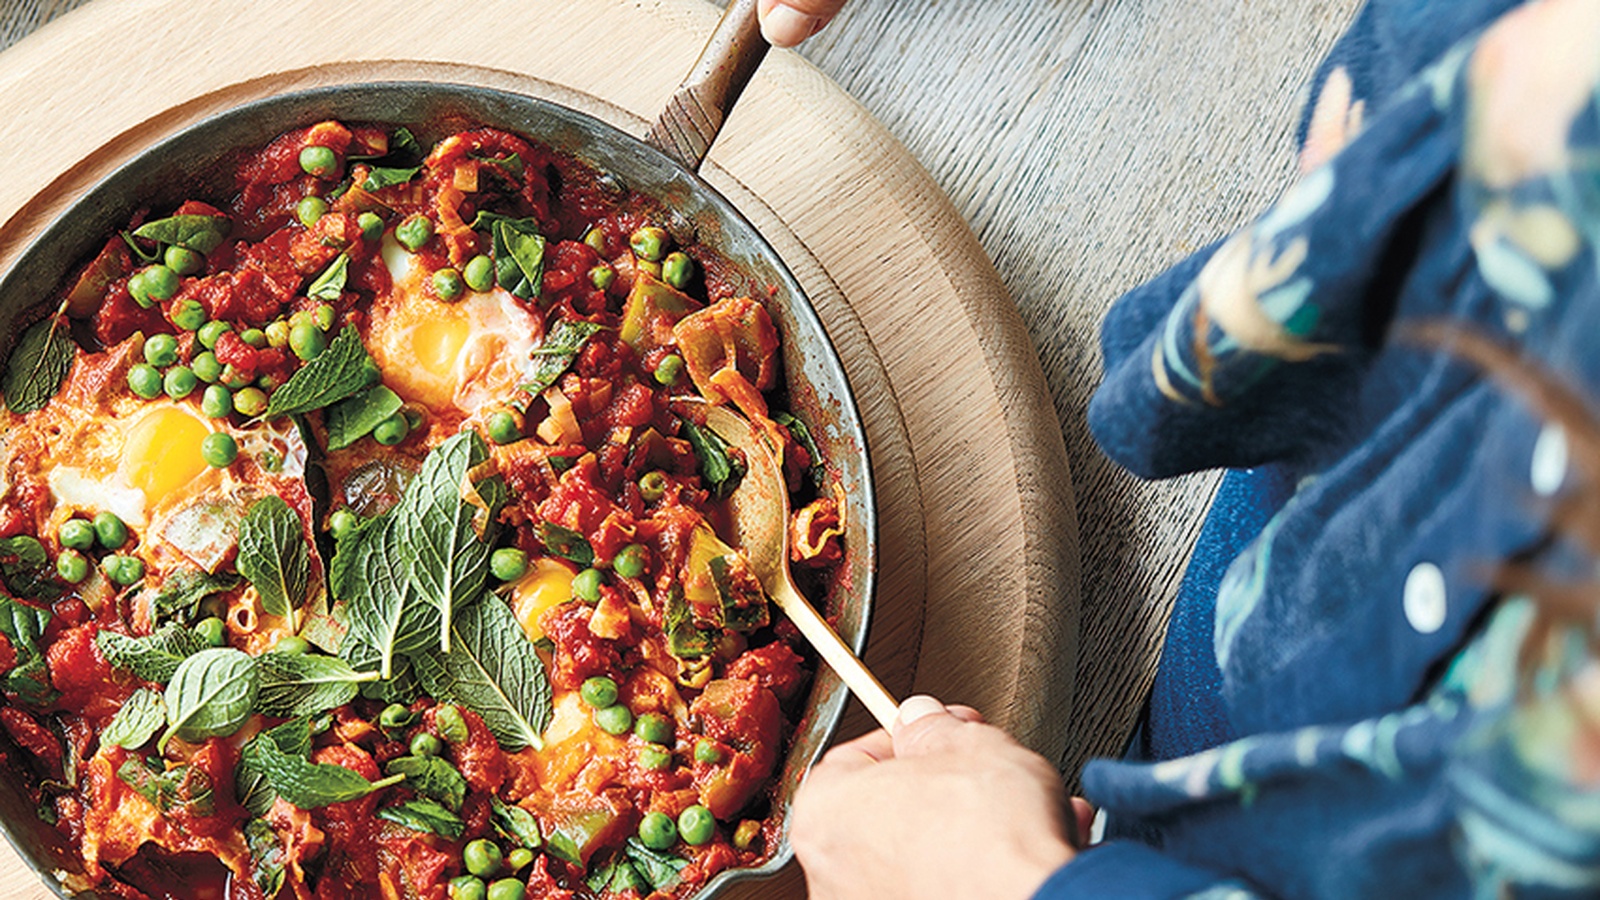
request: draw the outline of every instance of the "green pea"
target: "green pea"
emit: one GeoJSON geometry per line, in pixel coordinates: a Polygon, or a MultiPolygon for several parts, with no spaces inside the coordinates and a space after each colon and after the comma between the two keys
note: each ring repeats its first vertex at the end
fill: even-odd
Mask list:
{"type": "Polygon", "coordinates": [[[212,432],[202,439],[201,446],[201,455],[203,460],[213,468],[224,468],[230,465],[237,459],[238,453],[237,443],[233,436],[225,432],[212,432]]]}
{"type": "Polygon", "coordinates": [[[264,329],[252,327],[244,330],[240,334],[240,340],[248,346],[256,348],[263,348],[267,346],[268,342],[264,329]]]}
{"type": "Polygon", "coordinates": [[[58,541],[63,547],[82,551],[89,550],[94,544],[96,537],[95,529],[89,521],[77,518],[73,518],[63,522],[58,531],[58,541]]]}
{"type": "Polygon", "coordinates": [[[678,831],[684,842],[692,846],[698,846],[708,843],[715,834],[715,816],[704,806],[696,804],[685,808],[679,815],[677,822],[678,831]]]}
{"type": "Polygon", "coordinates": [[[354,534],[360,523],[359,517],[348,508],[341,508],[331,513],[328,520],[329,530],[336,541],[345,539],[354,534]]]}
{"type": "Polygon", "coordinates": [[[152,399],[160,395],[163,390],[163,383],[161,374],[151,365],[141,363],[131,367],[127,374],[127,383],[134,394],[145,399],[152,399]]]}
{"type": "Polygon", "coordinates": [[[694,750],[694,759],[698,762],[713,764],[717,764],[723,761],[723,753],[714,741],[703,738],[696,743],[694,750]]]}
{"type": "Polygon", "coordinates": [[[616,704],[619,692],[618,684],[611,678],[606,676],[591,676],[584,681],[580,687],[580,697],[587,705],[598,710],[610,707],[616,704]]]}
{"type": "Polygon", "coordinates": [[[516,878],[501,878],[489,884],[487,889],[486,900],[525,900],[526,890],[525,885],[516,878]]]}
{"type": "Polygon", "coordinates": [[[312,646],[305,638],[295,635],[288,635],[279,639],[274,646],[274,650],[279,653],[291,655],[304,655],[310,652],[312,646]]]}
{"type": "Polygon", "coordinates": [[[188,331],[197,331],[207,320],[207,315],[204,307],[199,301],[189,298],[177,302],[171,309],[169,313],[172,323],[181,330],[188,331]]]}
{"type": "Polygon", "coordinates": [[[436,729],[445,740],[452,744],[464,744],[470,739],[470,731],[463,715],[458,707],[452,704],[443,704],[436,708],[434,715],[434,725],[436,729]]]}
{"type": "Polygon", "coordinates": [[[588,603],[597,603],[600,599],[600,589],[603,579],[602,573],[593,568],[586,568],[574,576],[571,585],[571,591],[573,596],[588,603]]]}
{"type": "Polygon", "coordinates": [[[605,256],[607,243],[604,230],[597,226],[592,226],[585,234],[582,241],[601,256],[605,256]]]}
{"type": "Polygon", "coordinates": [[[638,830],[639,839],[650,849],[659,850],[669,849],[676,843],[678,835],[676,825],[672,818],[663,812],[656,811],[647,814],[641,819],[638,830]]]}
{"type": "Polygon", "coordinates": [[[165,373],[163,380],[163,389],[168,396],[174,399],[183,399],[193,392],[199,383],[192,369],[184,366],[174,366],[165,373]]]}
{"type": "Polygon", "coordinates": [[[191,368],[199,380],[212,385],[222,378],[223,366],[217,359],[214,353],[210,351],[204,351],[193,358],[191,362],[191,368]]]}
{"type": "Polygon", "coordinates": [[[658,470],[654,470],[642,476],[638,482],[641,497],[648,502],[654,502],[664,496],[669,484],[667,477],[664,473],[658,470]]]}
{"type": "Polygon", "coordinates": [[[670,285],[681,290],[687,286],[693,276],[695,267],[692,259],[682,252],[674,252],[667,255],[662,261],[662,278],[670,285]]]}
{"type": "Polygon", "coordinates": [[[486,900],[487,895],[484,881],[476,876],[465,875],[450,879],[448,892],[450,900],[486,900]]]}
{"type": "Polygon", "coordinates": [[[401,443],[408,435],[411,427],[404,414],[396,413],[377,425],[373,431],[373,437],[380,445],[391,446],[401,443]]]}
{"type": "Polygon", "coordinates": [[[202,269],[204,264],[204,258],[200,253],[185,247],[173,245],[166,248],[163,257],[164,264],[175,273],[180,276],[194,275],[202,269]]]}
{"type": "Polygon", "coordinates": [[[414,722],[416,717],[404,704],[394,703],[384,708],[379,717],[379,723],[382,728],[389,730],[397,730],[408,726],[414,722]]]}
{"type": "Polygon", "coordinates": [[[144,562],[136,557],[114,554],[106,557],[102,562],[102,566],[107,578],[115,584],[122,586],[129,586],[141,580],[145,573],[144,562]]]}
{"type": "Polygon", "coordinates": [[[647,770],[658,771],[670,768],[672,761],[672,756],[671,752],[662,747],[651,744],[640,748],[636,754],[636,758],[640,767],[647,770]]]}
{"type": "Polygon", "coordinates": [[[215,419],[228,417],[234,410],[233,394],[225,387],[218,384],[212,384],[203,391],[201,402],[201,411],[204,416],[215,419]]]}
{"type": "Polygon", "coordinates": [[[503,853],[500,847],[494,842],[485,838],[478,838],[467,843],[462,852],[462,860],[465,869],[474,875],[486,878],[499,872],[504,861],[503,853]]]}
{"type": "Polygon", "coordinates": [[[514,873],[522,870],[528,866],[534,861],[535,855],[531,849],[523,847],[518,847],[511,850],[505,857],[505,863],[507,870],[514,873]]]}
{"type": "Polygon", "coordinates": [[[511,444],[521,439],[523,435],[515,417],[512,413],[503,410],[492,413],[487,420],[487,430],[490,440],[499,445],[511,444]]]}
{"type": "Polygon", "coordinates": [[[176,338],[169,334],[157,334],[146,340],[143,349],[143,354],[147,363],[158,368],[165,368],[177,362],[178,356],[178,343],[176,338]]]}
{"type": "Polygon", "coordinates": [[[331,148],[317,146],[307,146],[300,151],[299,158],[299,163],[302,170],[308,174],[321,178],[328,179],[337,174],[339,167],[337,155],[331,148]]]}
{"type": "Polygon", "coordinates": [[[109,511],[102,511],[95,516],[92,524],[100,545],[109,550],[114,550],[123,546],[128,538],[128,530],[125,524],[116,514],[109,511]]]}
{"type": "Polygon", "coordinates": [[[630,248],[636,256],[642,260],[652,262],[660,262],[666,254],[666,248],[668,237],[664,229],[652,226],[646,226],[635,231],[630,237],[630,248]]]}
{"type": "Polygon", "coordinates": [[[213,647],[225,646],[227,637],[225,624],[220,618],[213,616],[203,619],[195,625],[194,629],[197,635],[209,645],[213,647]]]}
{"type": "Polygon", "coordinates": [[[144,276],[143,285],[149,299],[156,301],[167,301],[176,295],[180,286],[179,278],[176,272],[164,264],[153,264],[140,271],[144,276]]]}
{"type": "Polygon", "coordinates": [[[613,561],[613,568],[621,577],[638,578],[644,573],[647,565],[647,550],[642,544],[629,544],[618,551],[613,561]]]}
{"type": "Polygon", "coordinates": [[[443,750],[443,745],[439,738],[428,732],[418,732],[412,739],[409,745],[411,755],[422,757],[430,757],[437,756],[443,750]]]}
{"type": "Polygon", "coordinates": [[[234,394],[233,400],[236,411],[243,415],[253,417],[258,416],[266,411],[269,401],[265,392],[258,387],[243,387],[234,394]]]}
{"type": "Polygon", "coordinates": [[[262,470],[273,473],[277,473],[281,471],[283,463],[283,458],[281,453],[269,447],[259,451],[256,456],[257,464],[262,470]]]}
{"type": "Polygon", "coordinates": [[[596,710],[593,716],[595,724],[603,730],[610,734],[619,736],[628,732],[632,725],[633,717],[631,711],[625,706],[618,703],[596,710]]]}
{"type": "Polygon", "coordinates": [[[379,240],[382,236],[384,229],[384,222],[381,216],[370,211],[361,213],[357,218],[357,226],[361,229],[363,240],[370,242],[379,240]]]}
{"type": "MultiPolygon", "coordinates": [[[[401,414],[406,420],[408,431],[413,431],[419,429],[425,420],[423,412],[416,407],[408,405],[402,409],[401,414]]],[[[376,383],[377,379],[376,375],[372,380],[376,383]]]]}
{"type": "Polygon", "coordinates": [[[154,301],[150,296],[145,273],[141,270],[130,274],[126,287],[129,294],[140,307],[148,309],[154,305],[154,301]]]}
{"type": "Polygon", "coordinates": [[[414,252],[427,244],[434,234],[434,226],[430,219],[421,214],[413,214],[400,223],[395,230],[395,238],[406,249],[414,252]]]}
{"type": "Polygon", "coordinates": [[[670,386],[677,383],[684,371],[684,360],[676,354],[670,354],[663,358],[657,366],[653,374],[653,379],[663,386],[670,386]]]}
{"type": "Polygon", "coordinates": [[[435,271],[432,277],[433,290],[441,300],[447,302],[452,302],[460,298],[464,289],[464,282],[460,273],[457,269],[447,267],[435,271]]]}
{"type": "Polygon", "coordinates": [[[462,275],[467,287],[475,291],[487,291],[494,285],[494,274],[492,261],[488,255],[480,254],[475,256],[466,263],[462,271],[462,275]]]}
{"type": "Polygon", "coordinates": [[[74,549],[65,549],[58,556],[56,562],[57,573],[61,578],[69,583],[75,584],[82,581],[89,573],[89,561],[83,554],[74,549]]]}
{"type": "Polygon", "coordinates": [[[643,740],[653,744],[668,745],[673,743],[675,727],[672,720],[663,714],[651,712],[642,714],[637,717],[634,726],[634,734],[643,740]]]}
{"type": "Polygon", "coordinates": [[[237,367],[230,363],[224,365],[220,377],[220,384],[235,392],[249,385],[249,381],[237,367]]]}
{"type": "Polygon", "coordinates": [[[616,272],[612,266],[602,263],[591,268],[588,274],[592,285],[599,290],[608,290],[615,281],[616,272]]]}
{"type": "Polygon", "coordinates": [[[233,331],[232,325],[224,321],[214,320],[206,323],[198,329],[197,338],[200,344],[207,349],[214,349],[222,334],[233,331]]]}
{"type": "Polygon", "coordinates": [[[491,574],[497,579],[503,582],[513,581],[522,577],[527,572],[528,566],[527,554],[520,549],[507,547],[495,550],[491,555],[489,563],[491,574]]]}
{"type": "Polygon", "coordinates": [[[337,318],[337,311],[333,305],[325,303],[319,305],[312,313],[312,320],[316,327],[325,332],[332,328],[337,318]]]}
{"type": "Polygon", "coordinates": [[[328,210],[328,203],[318,196],[307,196],[299,201],[296,208],[296,215],[300,222],[308,228],[314,225],[328,210]]]}
{"type": "Polygon", "coordinates": [[[327,341],[325,334],[313,321],[303,320],[292,325],[289,337],[289,348],[302,361],[309,361],[317,357],[326,349],[327,341]]]}
{"type": "Polygon", "coordinates": [[[290,334],[290,327],[287,321],[279,319],[269,323],[264,330],[268,346],[275,348],[282,348],[288,346],[290,334]]]}

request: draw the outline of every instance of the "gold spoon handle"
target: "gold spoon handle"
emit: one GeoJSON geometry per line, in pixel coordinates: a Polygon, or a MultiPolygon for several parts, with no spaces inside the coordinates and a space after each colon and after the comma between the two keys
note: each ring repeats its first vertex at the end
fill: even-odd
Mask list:
{"type": "Polygon", "coordinates": [[[892,732],[897,716],[898,704],[878,679],[850,649],[821,615],[785,579],[772,594],[773,599],[850,690],[884,728],[892,732]]]}

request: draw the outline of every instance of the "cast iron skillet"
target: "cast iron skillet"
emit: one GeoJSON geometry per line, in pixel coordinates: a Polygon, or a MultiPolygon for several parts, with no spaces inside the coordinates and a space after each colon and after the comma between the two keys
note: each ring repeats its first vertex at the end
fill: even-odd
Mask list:
{"type": "MultiPolygon", "coordinates": [[[[749,277],[749,294],[762,300],[780,330],[790,407],[808,425],[847,498],[845,557],[824,601],[846,643],[859,653],[864,645],[876,570],[876,521],[864,430],[841,364],[820,321],[794,277],[754,227],[696,173],[724,119],[767,50],[755,20],[755,0],[732,0],[701,56],[644,141],[582,113],[532,97],[475,86],[426,82],[388,82],[345,85],[271,97],[225,112],[182,131],[121,166],[43,231],[0,279],[0,332],[14,340],[29,313],[139,207],[169,208],[190,197],[227,196],[232,189],[230,167],[221,164],[243,148],[259,147],[286,130],[328,119],[409,127],[426,147],[462,123],[479,123],[522,134],[571,156],[670,209],[669,230],[721,255],[749,277]]],[[[41,821],[21,785],[25,776],[15,747],[6,746],[8,760],[0,769],[0,827],[25,861],[63,898],[93,898],[61,833],[41,821]]],[[[786,817],[795,790],[832,735],[849,694],[841,682],[819,662],[812,688],[771,791],[774,814],[786,817]]],[[[694,897],[707,900],[738,880],[774,874],[793,855],[786,836],[764,866],[723,872],[694,897]]]]}

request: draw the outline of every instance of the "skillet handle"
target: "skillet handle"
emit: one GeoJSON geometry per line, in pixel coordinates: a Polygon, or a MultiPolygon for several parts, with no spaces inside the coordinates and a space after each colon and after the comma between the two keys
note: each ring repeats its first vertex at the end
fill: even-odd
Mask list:
{"type": "Polygon", "coordinates": [[[769,45],[761,35],[757,15],[757,0],[730,0],[726,10],[692,69],[674,94],[646,137],[646,142],[661,150],[692,171],[698,170],[731,109],[769,49],[769,45]]]}

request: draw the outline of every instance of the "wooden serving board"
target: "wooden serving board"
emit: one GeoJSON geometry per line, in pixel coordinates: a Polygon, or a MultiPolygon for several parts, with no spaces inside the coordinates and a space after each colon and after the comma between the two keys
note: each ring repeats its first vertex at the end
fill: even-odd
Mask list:
{"type": "MultiPolygon", "coordinates": [[[[972,233],[923,170],[858,104],[794,53],[773,52],[742,97],[702,173],[762,230],[807,290],[843,359],[868,431],[880,518],[880,581],[866,660],[895,694],[923,691],[975,707],[1053,760],[1066,742],[1077,636],[1077,534],[1066,455],[1040,367],[1019,316],[972,233]]],[[[0,55],[0,158],[11,162],[0,178],[0,266],[8,265],[29,239],[114,166],[188,124],[243,102],[290,90],[366,81],[431,79],[516,90],[565,103],[640,136],[690,66],[719,12],[703,0],[482,0],[466,5],[394,1],[233,3],[228,0],[99,0],[60,18],[0,55]]],[[[0,899],[48,896],[7,847],[0,847],[0,899]]],[[[804,891],[793,865],[775,882],[738,887],[732,896],[800,896],[804,891]]],[[[853,702],[842,733],[859,734],[871,722],[853,702]]]]}

